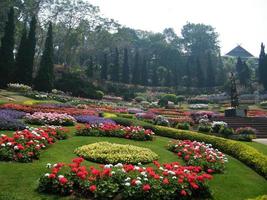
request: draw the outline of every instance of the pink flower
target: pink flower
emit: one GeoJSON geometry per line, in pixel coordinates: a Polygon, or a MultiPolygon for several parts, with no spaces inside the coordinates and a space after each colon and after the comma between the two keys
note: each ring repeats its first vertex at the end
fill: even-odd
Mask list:
{"type": "Polygon", "coordinates": [[[97,189],[96,185],[91,185],[89,188],[90,191],[93,192],[97,189]]]}
{"type": "Polygon", "coordinates": [[[145,191],[149,191],[151,188],[149,184],[145,184],[144,186],[143,184],[143,190],[145,191]]]}

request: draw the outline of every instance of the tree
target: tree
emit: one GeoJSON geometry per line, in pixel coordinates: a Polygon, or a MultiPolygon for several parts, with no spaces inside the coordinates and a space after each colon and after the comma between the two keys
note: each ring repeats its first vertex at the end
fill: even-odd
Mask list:
{"type": "Polygon", "coordinates": [[[206,86],[209,87],[214,87],[215,85],[215,72],[213,64],[211,59],[211,55],[209,54],[208,53],[207,64],[207,71],[206,76],[207,74],[206,81],[206,86]]]}
{"type": "Polygon", "coordinates": [[[155,70],[153,67],[152,71],[153,69],[152,74],[152,86],[158,86],[158,82],[159,80],[158,81],[157,67],[155,70]]]}
{"type": "Polygon", "coordinates": [[[119,82],[120,78],[120,73],[119,75],[120,71],[119,56],[119,52],[118,48],[115,48],[114,62],[112,67],[111,70],[111,80],[117,82],[119,82]]]}
{"type": "Polygon", "coordinates": [[[196,68],[198,69],[196,69],[197,73],[196,72],[197,80],[197,87],[201,87],[199,88],[203,87],[205,82],[203,70],[200,62],[199,58],[197,58],[196,68]]]}
{"type": "Polygon", "coordinates": [[[217,55],[219,53],[218,38],[218,33],[216,33],[213,27],[208,25],[202,24],[187,23],[187,24],[183,26],[181,33],[183,38],[182,41],[185,49],[189,54],[194,56],[197,55],[205,54],[210,53],[217,55]]]}
{"type": "Polygon", "coordinates": [[[141,75],[141,81],[142,85],[147,85],[148,83],[148,75],[147,62],[145,58],[143,60],[142,72],[141,75]]]}
{"type": "Polygon", "coordinates": [[[11,82],[13,76],[15,64],[14,59],[14,53],[13,55],[14,45],[15,41],[14,40],[15,27],[14,16],[14,8],[12,7],[9,12],[8,15],[8,19],[5,26],[4,35],[1,41],[0,56],[0,87],[5,87],[7,83],[11,82]]]}
{"type": "Polygon", "coordinates": [[[30,23],[30,28],[26,44],[26,61],[24,74],[25,78],[24,77],[25,83],[26,84],[31,85],[33,80],[33,75],[34,61],[36,45],[36,22],[37,24],[36,18],[37,17],[33,16],[30,23]]]}
{"type": "Polygon", "coordinates": [[[124,48],[124,58],[123,63],[122,78],[122,82],[125,83],[129,83],[130,74],[128,73],[130,73],[129,69],[128,56],[128,49],[126,48],[124,48]]]}
{"type": "Polygon", "coordinates": [[[27,46],[27,33],[26,26],[25,24],[24,29],[21,38],[19,46],[17,55],[16,56],[16,66],[14,76],[14,81],[15,81],[19,83],[28,84],[28,83],[26,80],[27,76],[26,78],[25,74],[27,66],[27,59],[26,55],[28,51],[27,46]]]}
{"type": "Polygon", "coordinates": [[[236,64],[236,67],[237,75],[241,85],[247,85],[250,77],[250,74],[249,69],[246,63],[242,61],[240,57],[239,56],[236,64]]]}
{"type": "Polygon", "coordinates": [[[92,78],[93,77],[94,67],[94,63],[93,58],[91,55],[89,61],[87,68],[86,69],[86,74],[88,78],[92,78]]]}
{"type": "Polygon", "coordinates": [[[107,76],[108,66],[107,53],[104,53],[103,60],[103,64],[101,70],[101,79],[103,80],[107,80],[107,76]]]}
{"type": "Polygon", "coordinates": [[[132,83],[135,84],[139,84],[140,82],[140,65],[139,56],[139,52],[137,49],[135,53],[135,58],[133,70],[132,83]]]}
{"type": "Polygon", "coordinates": [[[45,43],[45,47],[43,53],[40,64],[40,68],[36,77],[35,82],[35,89],[42,91],[48,91],[48,92],[52,90],[54,85],[54,74],[53,67],[54,69],[53,60],[53,39],[52,24],[50,21],[45,43]]]}
{"type": "Polygon", "coordinates": [[[267,89],[267,65],[266,60],[265,47],[263,43],[261,43],[261,49],[259,57],[258,69],[259,81],[262,85],[263,83],[264,88],[267,89]]]}

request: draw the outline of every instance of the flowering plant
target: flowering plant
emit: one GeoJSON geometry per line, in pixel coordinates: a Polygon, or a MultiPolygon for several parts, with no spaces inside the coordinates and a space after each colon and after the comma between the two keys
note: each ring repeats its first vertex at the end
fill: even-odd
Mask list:
{"type": "Polygon", "coordinates": [[[136,166],[129,164],[124,164],[119,163],[115,165],[110,164],[102,165],[98,168],[91,166],[87,168],[81,164],[83,161],[82,157],[73,159],[71,164],[58,163],[53,165],[50,171],[42,176],[40,178],[38,188],[39,192],[49,193],[63,195],[74,195],[80,197],[91,199],[115,199],[119,197],[123,199],[189,199],[210,198],[211,194],[207,182],[208,180],[213,179],[211,175],[202,172],[200,167],[192,166],[181,166],[178,162],[168,163],[162,165],[155,161],[153,167],[145,167],[141,165],[136,166]]]}
{"type": "Polygon", "coordinates": [[[253,141],[251,140],[256,138],[256,131],[257,133],[256,129],[255,129],[251,127],[241,127],[237,129],[236,129],[235,133],[236,133],[238,138],[236,139],[246,141],[253,141]]]}
{"type": "Polygon", "coordinates": [[[11,138],[3,134],[1,135],[0,140],[0,160],[9,161],[30,162],[34,159],[38,159],[40,154],[41,149],[43,149],[52,144],[58,139],[65,139],[66,137],[67,130],[60,127],[54,127],[48,126],[50,127],[35,128],[31,128],[20,131],[15,132],[11,138]]]}
{"type": "Polygon", "coordinates": [[[150,150],[151,149],[130,145],[125,145],[106,142],[97,142],[99,143],[95,143],[87,145],[82,146],[76,149],[75,149],[74,153],[78,155],[79,156],[91,161],[101,163],[108,163],[115,164],[120,162],[123,163],[127,163],[136,164],[141,162],[142,163],[149,163],[153,161],[158,159],[158,155],[150,150]]]}
{"type": "Polygon", "coordinates": [[[8,86],[8,90],[20,92],[27,92],[32,90],[32,88],[30,86],[22,84],[16,83],[10,83],[6,86],[8,86]]]}
{"type": "Polygon", "coordinates": [[[25,129],[26,126],[18,119],[20,119],[27,113],[19,111],[7,109],[0,109],[0,130],[21,130],[25,129]]]}
{"type": "Polygon", "coordinates": [[[189,107],[191,109],[208,109],[208,104],[190,104],[189,107]]]}
{"type": "Polygon", "coordinates": [[[87,115],[77,115],[79,116],[74,116],[74,117],[77,121],[77,122],[81,123],[94,124],[98,124],[102,123],[105,124],[103,123],[115,124],[115,122],[113,120],[100,117],[87,115]]]}
{"type": "Polygon", "coordinates": [[[219,133],[220,129],[223,128],[227,128],[228,126],[228,124],[226,122],[222,121],[213,121],[211,125],[212,128],[212,132],[217,133],[219,133]]]}
{"type": "Polygon", "coordinates": [[[130,126],[126,127],[119,125],[108,123],[100,123],[98,124],[87,124],[83,126],[76,126],[76,135],[83,136],[104,136],[117,137],[129,139],[145,141],[148,140],[153,140],[153,138],[154,132],[149,129],[145,129],[139,126],[130,126]]]}
{"type": "Polygon", "coordinates": [[[211,144],[199,143],[201,142],[186,140],[182,141],[180,140],[176,140],[178,141],[173,141],[168,144],[167,148],[171,151],[176,153],[179,157],[183,158],[188,165],[198,166],[203,167],[201,168],[209,173],[218,172],[223,172],[225,168],[225,163],[228,161],[225,155],[216,149],[213,149],[211,144]]]}
{"type": "Polygon", "coordinates": [[[72,116],[66,114],[52,113],[48,113],[36,112],[32,114],[27,113],[25,116],[25,120],[27,123],[39,125],[43,125],[47,124],[52,125],[63,125],[67,126],[74,125],[76,121],[72,116]]]}

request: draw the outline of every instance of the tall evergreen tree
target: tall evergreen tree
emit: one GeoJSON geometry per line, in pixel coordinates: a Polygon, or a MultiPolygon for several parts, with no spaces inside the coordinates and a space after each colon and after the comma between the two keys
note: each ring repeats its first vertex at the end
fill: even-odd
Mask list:
{"type": "Polygon", "coordinates": [[[215,74],[217,74],[216,78],[216,82],[218,86],[222,86],[226,81],[226,73],[223,66],[223,63],[221,55],[219,54],[217,62],[218,62],[217,67],[218,65],[217,73],[215,74]]]}
{"type": "Polygon", "coordinates": [[[86,74],[88,78],[92,78],[93,77],[94,67],[94,63],[93,58],[94,57],[90,56],[88,65],[86,69],[86,74]]]}
{"type": "Polygon", "coordinates": [[[122,82],[125,83],[129,83],[130,74],[128,73],[130,73],[128,59],[128,50],[126,47],[124,50],[123,68],[122,73],[122,82]]]}
{"type": "Polygon", "coordinates": [[[12,82],[13,75],[15,66],[14,57],[14,52],[13,54],[15,40],[14,42],[15,25],[14,18],[14,8],[10,8],[10,10],[8,14],[8,20],[6,23],[4,31],[4,35],[1,41],[0,56],[0,87],[5,87],[7,83],[12,82]]]}
{"type": "Polygon", "coordinates": [[[148,75],[147,62],[145,58],[143,60],[142,72],[141,75],[141,81],[142,85],[147,85],[148,83],[148,75]]]}
{"type": "Polygon", "coordinates": [[[36,18],[37,17],[33,16],[30,23],[30,28],[27,40],[26,47],[26,62],[25,66],[26,66],[24,73],[25,78],[25,84],[31,85],[33,81],[33,76],[34,60],[36,44],[36,22],[37,24],[36,18]]]}
{"type": "Polygon", "coordinates": [[[112,81],[119,82],[120,78],[120,73],[119,75],[120,71],[119,56],[119,52],[118,48],[115,48],[114,58],[114,62],[112,67],[111,70],[111,79],[112,81]]]}
{"type": "Polygon", "coordinates": [[[171,70],[167,69],[167,74],[165,78],[165,86],[172,86],[173,85],[172,72],[171,70]]]}
{"type": "Polygon", "coordinates": [[[191,87],[192,85],[192,72],[191,67],[192,69],[193,60],[192,56],[189,56],[187,59],[186,65],[185,68],[185,75],[184,73],[185,77],[184,75],[185,86],[187,87],[191,87]]]}
{"type": "Polygon", "coordinates": [[[45,47],[43,52],[38,73],[35,79],[35,89],[42,91],[50,91],[53,89],[54,83],[54,76],[53,53],[53,39],[52,24],[50,21],[45,43],[45,47]]]}
{"type": "Polygon", "coordinates": [[[266,60],[265,47],[263,43],[261,43],[261,49],[259,57],[258,70],[259,81],[262,85],[263,83],[264,88],[267,89],[267,65],[266,60]]]}
{"type": "Polygon", "coordinates": [[[151,70],[153,70],[152,73],[152,86],[158,86],[159,82],[159,80],[157,72],[157,68],[155,67],[151,70]]]}
{"type": "Polygon", "coordinates": [[[209,87],[214,87],[215,85],[215,73],[211,58],[211,56],[212,55],[208,54],[207,61],[207,71],[206,76],[207,74],[206,81],[206,86],[209,87]]]}
{"type": "Polygon", "coordinates": [[[14,81],[18,82],[19,83],[28,84],[28,82],[26,80],[25,71],[26,73],[27,63],[27,55],[26,55],[28,51],[27,46],[27,34],[26,25],[25,25],[23,30],[19,46],[18,51],[16,57],[16,64],[14,76],[14,81]]]}
{"type": "Polygon", "coordinates": [[[104,53],[103,58],[103,64],[101,70],[101,79],[103,80],[107,80],[107,76],[108,66],[107,53],[104,53]]]}
{"type": "Polygon", "coordinates": [[[139,84],[140,82],[140,67],[139,54],[138,50],[136,50],[135,57],[134,65],[133,70],[132,83],[135,84],[139,84]]]}
{"type": "Polygon", "coordinates": [[[197,80],[197,87],[201,87],[199,88],[203,87],[205,82],[204,75],[200,61],[200,60],[201,59],[197,58],[196,62],[196,66],[197,70],[196,68],[197,74],[196,72],[197,80]]]}
{"type": "Polygon", "coordinates": [[[242,61],[240,57],[239,57],[237,61],[236,66],[237,75],[241,85],[247,85],[249,81],[250,77],[250,74],[249,69],[246,63],[242,61]]]}

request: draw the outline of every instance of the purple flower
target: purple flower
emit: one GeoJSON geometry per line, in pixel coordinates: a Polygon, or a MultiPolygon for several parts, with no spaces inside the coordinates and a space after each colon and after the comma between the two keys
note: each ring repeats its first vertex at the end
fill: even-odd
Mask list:
{"type": "Polygon", "coordinates": [[[74,116],[74,118],[78,121],[76,122],[83,123],[94,124],[107,123],[116,124],[113,120],[99,117],[95,116],[85,115],[80,115],[78,116],[74,116]]]}
{"type": "Polygon", "coordinates": [[[7,109],[0,109],[0,130],[20,130],[25,129],[26,126],[18,119],[20,119],[27,113],[19,111],[7,109]]]}

